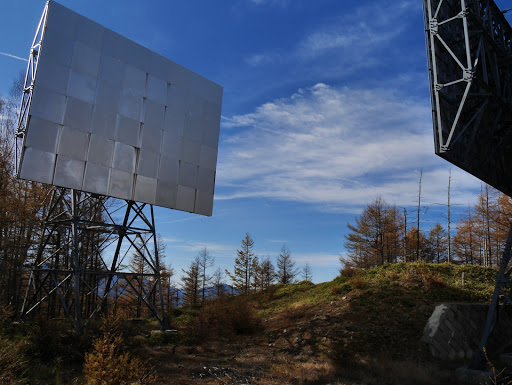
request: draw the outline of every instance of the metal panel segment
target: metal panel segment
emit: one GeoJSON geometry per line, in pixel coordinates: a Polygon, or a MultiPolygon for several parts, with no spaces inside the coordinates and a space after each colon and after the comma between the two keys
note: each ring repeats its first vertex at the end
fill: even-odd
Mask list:
{"type": "Polygon", "coordinates": [[[133,180],[134,174],[116,169],[112,168],[110,171],[109,195],[113,197],[132,200],[133,180]]]}
{"type": "Polygon", "coordinates": [[[64,155],[57,155],[55,170],[55,174],[53,184],[57,186],[68,186],[73,189],[80,190],[82,189],[82,185],[85,168],[85,162],[80,160],[74,159],[64,155]]]}
{"type": "Polygon", "coordinates": [[[74,129],[63,125],[58,148],[57,153],[60,155],[64,155],[77,160],[85,160],[88,148],[89,140],[89,135],[85,132],[74,129]]]}
{"type": "Polygon", "coordinates": [[[30,115],[35,116],[50,121],[61,124],[63,123],[63,119],[66,103],[66,96],[62,94],[52,91],[41,86],[35,86],[30,111],[30,115]]]}
{"type": "Polygon", "coordinates": [[[143,202],[147,202],[151,204],[155,204],[157,185],[157,179],[151,178],[141,175],[137,175],[135,185],[134,200],[143,202]]]}
{"type": "Polygon", "coordinates": [[[35,148],[27,147],[24,152],[24,156],[22,159],[22,165],[20,173],[20,178],[37,181],[48,184],[53,184],[53,173],[55,165],[56,154],[39,150],[35,148]]]}
{"type": "Polygon", "coordinates": [[[67,100],[65,113],[64,118],[64,125],[83,131],[87,132],[91,132],[92,125],[93,109],[93,104],[82,101],[82,100],[71,97],[68,97],[67,100]]]}
{"type": "Polygon", "coordinates": [[[86,167],[83,185],[87,186],[90,192],[102,195],[108,195],[108,189],[110,174],[110,168],[99,165],[94,163],[88,162],[86,167]]]}
{"type": "Polygon", "coordinates": [[[31,119],[33,124],[38,126],[38,130],[35,130],[33,134],[28,137],[25,144],[28,147],[30,147],[45,151],[49,153],[56,153],[57,149],[57,145],[59,141],[60,135],[60,127],[57,123],[43,120],[33,116],[31,119]]]}
{"type": "Polygon", "coordinates": [[[92,163],[106,167],[110,168],[112,166],[112,162],[114,147],[114,141],[104,137],[93,134],[91,134],[90,137],[88,153],[87,162],[92,163]]]}
{"type": "Polygon", "coordinates": [[[213,183],[216,165],[222,97],[222,87],[185,68],[50,0],[45,10],[35,39],[29,68],[34,82],[33,88],[25,85],[26,93],[22,105],[24,112],[17,131],[18,163],[18,176],[65,187],[193,212],[195,207],[200,207],[201,214],[210,215],[213,198],[213,183]],[[198,187],[203,191],[197,195],[198,187]]]}
{"type": "Polygon", "coordinates": [[[190,212],[194,212],[195,204],[195,195],[196,191],[194,188],[188,187],[182,185],[178,185],[176,201],[176,208],[180,210],[190,212]]]}
{"type": "Polygon", "coordinates": [[[63,65],[55,64],[48,62],[44,62],[42,60],[38,67],[38,76],[36,80],[36,87],[41,86],[47,89],[55,92],[61,94],[65,94],[67,90],[69,77],[70,68],[63,65]]]}
{"type": "Polygon", "coordinates": [[[100,60],[100,53],[99,49],[94,49],[82,43],[83,42],[75,41],[74,46],[71,67],[73,71],[95,77],[97,77],[99,68],[100,60]]]}
{"type": "Polygon", "coordinates": [[[158,175],[158,171],[160,156],[157,154],[148,150],[141,149],[139,155],[138,159],[138,163],[137,174],[156,179],[158,175]]]}

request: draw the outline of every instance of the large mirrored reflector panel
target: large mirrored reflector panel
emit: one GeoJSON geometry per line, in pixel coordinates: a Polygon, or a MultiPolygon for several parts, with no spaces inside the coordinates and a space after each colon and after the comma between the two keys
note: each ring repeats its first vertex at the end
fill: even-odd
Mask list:
{"type": "Polygon", "coordinates": [[[33,91],[18,168],[19,176],[24,179],[116,197],[210,216],[212,212],[222,98],[222,87],[53,1],[49,1],[38,58],[33,91]]]}
{"type": "Polygon", "coordinates": [[[423,0],[424,11],[434,134],[435,151],[438,155],[512,197],[512,29],[502,12],[492,0],[423,0]]]}

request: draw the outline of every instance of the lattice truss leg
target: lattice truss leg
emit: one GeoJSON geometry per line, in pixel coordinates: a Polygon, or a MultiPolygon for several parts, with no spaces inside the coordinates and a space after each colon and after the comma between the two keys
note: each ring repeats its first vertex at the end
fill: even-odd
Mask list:
{"type": "Polygon", "coordinates": [[[497,276],[496,283],[488,313],[485,325],[479,345],[478,350],[475,352],[469,365],[470,368],[480,370],[486,369],[487,361],[485,357],[484,350],[488,342],[489,338],[507,305],[512,305],[512,282],[511,277],[512,271],[512,267],[509,266],[512,255],[512,225],[511,225],[508,236],[500,263],[500,268],[497,276]]]}
{"type": "Polygon", "coordinates": [[[21,320],[43,311],[49,317],[65,316],[74,319],[77,330],[82,330],[97,312],[106,310],[107,305],[123,300],[136,305],[138,317],[142,307],[147,308],[159,321],[163,330],[168,328],[164,310],[160,272],[160,266],[152,205],[126,201],[124,205],[112,206],[114,200],[98,195],[55,187],[44,223],[40,244],[30,272],[29,281],[21,313],[21,320]],[[125,211],[121,221],[115,219],[125,211]],[[106,255],[110,255],[111,259],[107,262],[106,255]]]}
{"type": "Polygon", "coordinates": [[[512,170],[510,166],[512,159],[512,29],[503,14],[493,1],[485,0],[423,0],[426,31],[427,55],[428,59],[434,128],[435,149],[437,154],[508,194],[512,194],[512,170]]]}
{"type": "Polygon", "coordinates": [[[31,104],[35,81],[35,77],[37,70],[40,49],[45,29],[48,11],[48,2],[45,7],[37,28],[36,34],[32,43],[23,88],[23,93],[19,112],[16,132],[15,137],[15,157],[16,175],[19,176],[19,171],[21,151],[24,143],[27,124],[29,117],[28,112],[31,104]]]}

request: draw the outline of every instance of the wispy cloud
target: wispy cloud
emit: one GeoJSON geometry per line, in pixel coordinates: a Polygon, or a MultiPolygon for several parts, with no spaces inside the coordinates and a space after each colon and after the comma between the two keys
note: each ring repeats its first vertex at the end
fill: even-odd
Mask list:
{"type": "Polygon", "coordinates": [[[290,0],[249,0],[250,3],[256,5],[261,6],[265,5],[266,6],[273,6],[286,7],[290,2],[290,0]]]}
{"type": "MultiPolygon", "coordinates": [[[[304,36],[287,52],[258,52],[248,56],[245,61],[252,66],[263,66],[271,64],[295,62],[299,60],[311,62],[328,55],[335,55],[338,59],[337,67],[345,67],[345,72],[358,68],[368,67],[379,64],[379,60],[375,60],[375,51],[382,49],[392,43],[392,39],[405,29],[404,16],[413,11],[417,8],[415,2],[409,1],[397,2],[392,8],[380,2],[375,2],[358,7],[336,17],[332,17],[329,21],[304,36]]],[[[252,0],[259,2],[265,2],[265,0],[252,0]]]]}
{"type": "MultiPolygon", "coordinates": [[[[419,170],[424,168],[422,194],[425,201],[436,202],[444,197],[449,165],[433,154],[430,108],[427,100],[418,101],[401,97],[388,89],[366,89],[336,88],[321,83],[301,90],[291,96],[263,104],[249,114],[234,116],[223,122],[223,128],[230,128],[231,136],[222,144],[217,175],[217,199],[230,199],[255,197],[311,203],[322,209],[332,211],[356,211],[379,195],[391,203],[413,206],[417,199],[419,170]]],[[[452,173],[457,181],[457,189],[452,192],[452,202],[465,203],[472,199],[473,189],[478,186],[476,179],[455,168],[452,173]]]]}
{"type": "Polygon", "coordinates": [[[216,257],[217,257],[216,253],[223,254],[227,252],[232,252],[237,249],[230,245],[222,244],[218,243],[206,242],[199,242],[188,240],[168,239],[167,242],[172,243],[174,248],[182,250],[188,252],[199,252],[205,248],[216,257]]]}
{"type": "Polygon", "coordinates": [[[244,59],[247,64],[253,67],[257,67],[281,61],[281,58],[279,54],[275,54],[267,53],[265,54],[254,54],[249,56],[244,59]]]}
{"type": "Polygon", "coordinates": [[[338,254],[318,253],[293,253],[292,257],[296,264],[299,268],[308,263],[313,267],[336,267],[337,269],[340,267],[339,256],[338,254]]]}
{"type": "Polygon", "coordinates": [[[26,62],[28,62],[28,59],[16,56],[8,53],[2,52],[0,52],[0,56],[1,55],[12,58],[18,60],[26,62]]]}

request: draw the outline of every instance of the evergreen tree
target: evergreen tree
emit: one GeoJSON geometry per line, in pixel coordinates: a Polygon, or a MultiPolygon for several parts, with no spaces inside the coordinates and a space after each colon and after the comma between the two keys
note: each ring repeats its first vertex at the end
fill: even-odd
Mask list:
{"type": "Polygon", "coordinates": [[[312,282],[312,271],[311,267],[309,263],[306,263],[304,267],[303,266],[302,275],[304,280],[312,282]]]}
{"type": "Polygon", "coordinates": [[[274,265],[272,263],[268,256],[264,258],[257,266],[255,270],[254,281],[254,286],[256,290],[262,291],[268,289],[272,285],[275,280],[277,276],[274,265]]]}
{"type": "Polygon", "coordinates": [[[436,262],[438,263],[447,261],[448,249],[448,238],[446,230],[442,226],[438,221],[435,226],[429,230],[429,235],[427,241],[427,251],[425,254],[425,260],[428,262],[436,262]]]}
{"type": "Polygon", "coordinates": [[[215,296],[218,297],[222,297],[226,294],[225,292],[225,288],[224,275],[220,267],[218,268],[217,268],[212,277],[213,285],[215,289],[215,296]]]}
{"type": "Polygon", "coordinates": [[[351,232],[345,236],[345,247],[347,251],[347,257],[341,261],[346,265],[360,267],[372,267],[388,263],[392,263],[397,261],[403,253],[401,235],[404,224],[402,216],[398,211],[396,207],[388,205],[382,198],[378,197],[371,204],[367,205],[360,216],[356,220],[356,225],[346,224],[351,232]]]}
{"type": "Polygon", "coordinates": [[[477,263],[478,256],[477,239],[475,218],[470,207],[468,208],[465,214],[460,219],[456,226],[457,231],[453,241],[454,245],[454,253],[457,260],[466,264],[473,264],[477,263]]]}
{"type": "Polygon", "coordinates": [[[183,304],[186,306],[196,306],[199,302],[199,296],[201,284],[199,266],[199,261],[197,256],[190,264],[187,270],[182,270],[184,274],[182,278],[183,288],[183,304]]]}
{"type": "Polygon", "coordinates": [[[295,263],[292,258],[289,249],[283,244],[280,254],[277,258],[277,275],[279,283],[286,284],[294,283],[293,282],[299,271],[295,267],[295,263]]]}
{"type": "Polygon", "coordinates": [[[204,302],[206,298],[206,287],[211,283],[212,277],[207,274],[207,269],[213,266],[214,262],[214,258],[208,251],[205,246],[197,255],[198,265],[201,283],[201,302],[204,302]]]}
{"type": "Polygon", "coordinates": [[[245,295],[249,294],[254,272],[258,264],[257,258],[253,251],[254,242],[248,232],[242,242],[242,248],[237,250],[237,258],[235,259],[235,263],[233,273],[231,273],[226,269],[226,273],[231,280],[235,289],[241,294],[245,295]]]}

